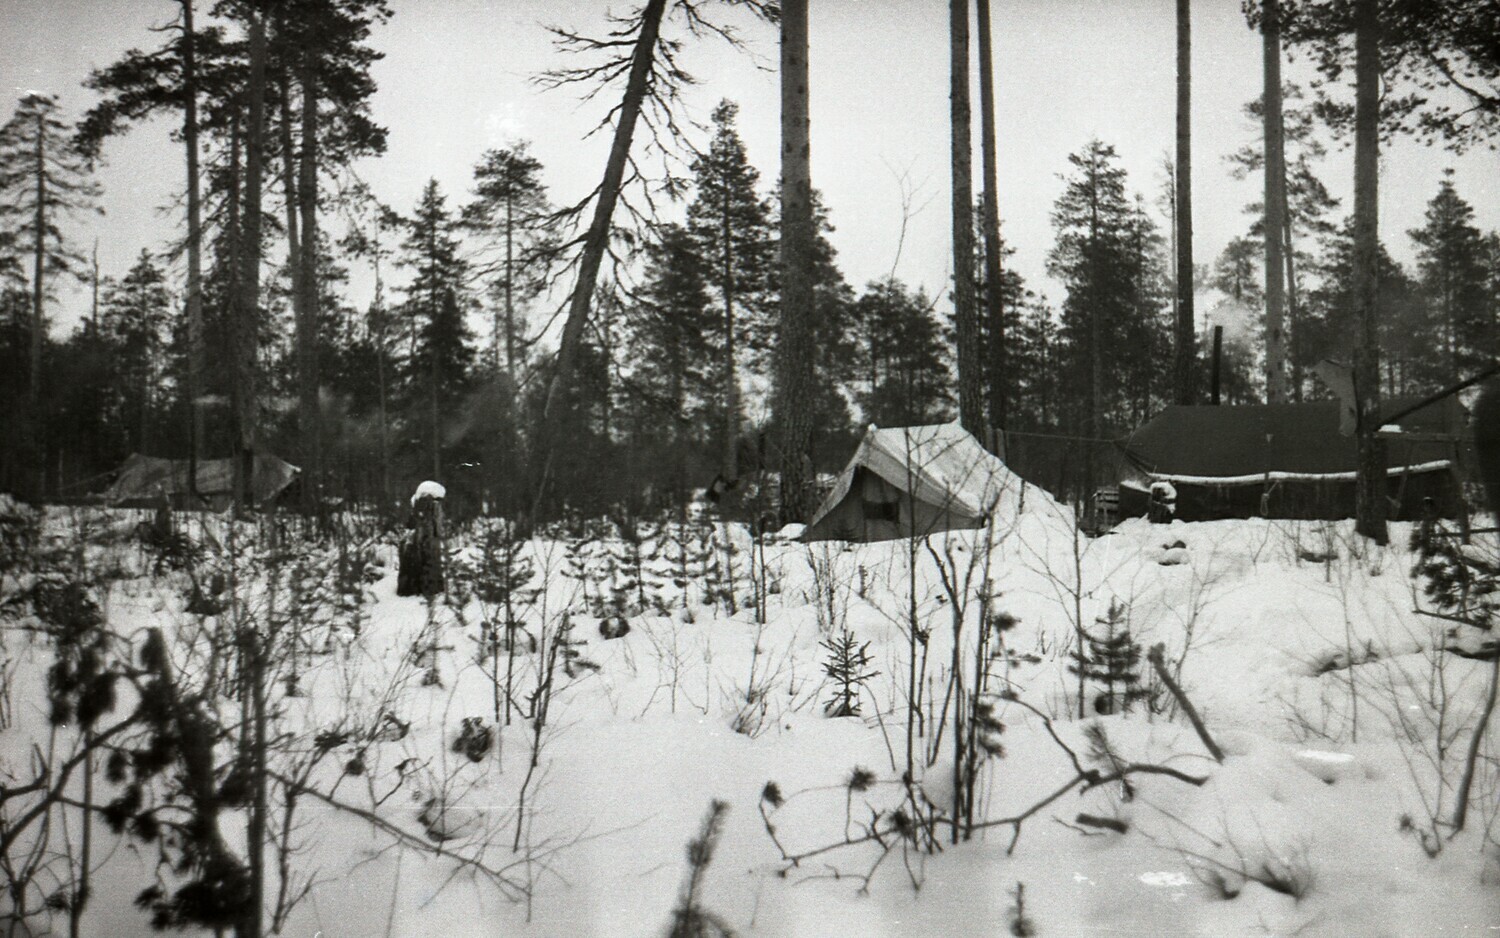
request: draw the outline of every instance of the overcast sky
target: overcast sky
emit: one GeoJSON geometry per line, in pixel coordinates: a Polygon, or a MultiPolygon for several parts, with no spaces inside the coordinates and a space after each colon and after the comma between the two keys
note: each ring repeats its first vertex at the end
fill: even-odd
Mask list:
{"type": "MultiPolygon", "coordinates": [[[[830,208],[842,269],[856,287],[890,272],[932,291],[944,288],[950,265],[947,4],[939,0],[813,0],[811,18],[813,178],[830,208]],[[897,265],[903,176],[914,193],[914,210],[897,265]]],[[[473,165],[485,149],[529,139],[556,202],[571,201],[588,192],[602,172],[607,138],[582,139],[612,97],[581,105],[570,92],[540,91],[529,77],[560,62],[540,24],[553,23],[598,33],[606,4],[580,0],[391,0],[395,15],[372,39],[386,57],[375,67],[374,117],[390,129],[388,154],[359,168],[381,198],[403,211],[411,207],[428,177],[436,178],[453,201],[467,196],[473,165]]],[[[1162,161],[1174,146],[1174,0],[994,0],[1001,215],[1017,271],[1056,303],[1063,297],[1043,268],[1053,238],[1050,216],[1070,154],[1096,136],[1117,148],[1135,189],[1154,202],[1162,184],[1162,161]]],[[[1237,0],[1194,0],[1193,72],[1195,260],[1207,264],[1248,225],[1242,206],[1258,197],[1256,181],[1233,181],[1223,157],[1256,136],[1241,107],[1260,92],[1260,39],[1245,26],[1237,0]]],[[[15,99],[30,89],[58,94],[72,119],[93,101],[80,83],[91,68],[108,64],[128,48],[158,45],[149,27],[170,20],[177,5],[169,0],[0,0],[0,86],[15,99]]],[[[85,249],[97,235],[104,274],[121,275],[141,248],[159,248],[177,218],[163,209],[181,185],[182,161],[162,121],[110,143],[102,179],[106,217],[72,226],[85,249]]],[[[703,122],[720,97],[738,101],[742,134],[767,186],[778,173],[778,102],[775,29],[734,16],[749,47],[740,53],[706,38],[684,57],[700,84],[689,93],[690,116],[703,122]]],[[[1406,230],[1417,226],[1445,166],[1456,168],[1458,191],[1476,206],[1481,228],[1500,228],[1499,157],[1489,150],[1461,157],[1407,143],[1382,154],[1381,234],[1398,260],[1412,257],[1406,230]]],[[[1348,207],[1352,176],[1351,151],[1335,148],[1323,168],[1323,178],[1348,207]]],[[[87,303],[83,291],[65,287],[56,320],[71,327],[87,303]]],[[[361,308],[368,302],[369,279],[358,277],[352,299],[361,308]]],[[[1306,67],[1293,64],[1287,77],[1307,77],[1306,67]]]]}

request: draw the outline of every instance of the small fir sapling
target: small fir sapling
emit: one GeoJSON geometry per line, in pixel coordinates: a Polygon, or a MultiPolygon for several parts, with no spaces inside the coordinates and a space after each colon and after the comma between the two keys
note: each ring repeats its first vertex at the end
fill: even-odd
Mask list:
{"type": "Polygon", "coordinates": [[[1420,525],[1412,531],[1411,546],[1417,557],[1413,574],[1422,581],[1423,595],[1436,611],[1461,622],[1489,632],[1500,605],[1500,567],[1493,551],[1480,550],[1476,544],[1464,544],[1458,533],[1439,521],[1420,525]]]}
{"type": "Polygon", "coordinates": [[[701,904],[703,881],[715,853],[729,807],[727,802],[713,799],[697,836],[687,844],[688,874],[677,906],[672,913],[672,922],[668,932],[669,938],[726,938],[735,934],[732,928],[719,916],[703,908],[701,904]]]}
{"type": "Polygon", "coordinates": [[[1014,903],[1010,910],[1010,916],[1009,933],[1016,938],[1028,938],[1037,934],[1035,922],[1026,914],[1024,892],[1024,883],[1018,881],[1015,889],[1010,892],[1014,899],[1014,903]]]}
{"type": "Polygon", "coordinates": [[[1081,652],[1076,649],[1068,654],[1072,660],[1068,667],[1071,673],[1103,685],[1103,692],[1095,698],[1095,711],[1104,715],[1128,712],[1134,703],[1148,696],[1149,690],[1142,685],[1140,665],[1142,655],[1140,646],[1133,638],[1129,630],[1126,604],[1112,598],[1107,613],[1095,618],[1095,630],[1080,629],[1087,645],[1081,652]]]}
{"type": "Polygon", "coordinates": [[[612,516],[618,535],[610,545],[616,571],[612,599],[616,615],[640,614],[650,608],[653,600],[647,595],[648,567],[660,554],[659,527],[639,518],[636,513],[620,508],[612,516]]]}
{"type": "Polygon", "coordinates": [[[834,682],[833,695],[824,708],[826,716],[833,717],[860,716],[860,693],[869,680],[878,675],[878,671],[868,670],[873,659],[868,652],[870,641],[859,644],[847,628],[838,635],[824,640],[820,644],[829,653],[823,664],[825,674],[834,682]]]}

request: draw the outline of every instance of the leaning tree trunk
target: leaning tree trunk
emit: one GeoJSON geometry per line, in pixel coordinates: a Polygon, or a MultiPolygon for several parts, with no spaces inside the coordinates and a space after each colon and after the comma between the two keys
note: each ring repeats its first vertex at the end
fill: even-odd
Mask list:
{"type": "Polygon", "coordinates": [[[1378,285],[1378,122],[1380,65],[1378,0],[1357,0],[1355,8],[1356,78],[1353,283],[1359,330],[1354,366],[1354,381],[1356,398],[1358,467],[1356,490],[1356,531],[1380,544],[1388,543],[1385,444],[1375,436],[1380,422],[1379,356],[1377,307],[1378,285]]]}
{"type": "Polygon", "coordinates": [[[950,0],[950,104],[954,293],[960,422],[964,429],[981,439],[985,438],[983,365],[980,350],[974,279],[974,243],[971,118],[969,78],[969,0],[950,0]]]}
{"type": "Polygon", "coordinates": [[[814,228],[810,158],[808,0],[783,0],[781,23],[781,155],[782,201],[780,250],[781,294],[778,341],[775,356],[775,392],[772,418],[778,437],[782,521],[805,522],[813,508],[813,479],[810,449],[813,416],[810,401],[814,384],[813,345],[813,274],[814,228]]]}
{"type": "Polygon", "coordinates": [[[648,88],[661,22],[668,0],[648,0],[640,15],[640,30],[636,39],[625,93],[619,109],[615,131],[603,179],[598,190],[593,216],[584,240],[578,268],[578,277],[571,295],[553,375],[548,390],[537,438],[535,476],[535,508],[539,509],[550,472],[552,449],[552,427],[569,384],[590,309],[593,294],[610,235],[611,221],[623,181],[634,131],[648,88]]]}
{"type": "Polygon", "coordinates": [[[977,0],[981,119],[982,191],[986,317],[989,327],[989,344],[986,350],[987,378],[989,389],[989,423],[995,429],[1003,431],[1007,421],[1007,394],[1006,341],[1000,225],[998,207],[998,186],[995,105],[990,7],[990,0],[977,0]]]}
{"type": "Polygon", "coordinates": [[[1195,403],[1196,338],[1194,318],[1194,284],[1191,170],[1191,33],[1190,0],[1177,0],[1177,80],[1175,212],[1176,236],[1176,313],[1173,373],[1173,397],[1176,404],[1189,405],[1195,403]]]}
{"type": "Polygon", "coordinates": [[[1286,337],[1284,323],[1284,279],[1286,266],[1283,254],[1286,242],[1287,207],[1280,65],[1280,21],[1279,0],[1265,0],[1262,29],[1263,37],[1263,68],[1264,204],[1266,369],[1267,403],[1285,403],[1289,398],[1286,337]]]}

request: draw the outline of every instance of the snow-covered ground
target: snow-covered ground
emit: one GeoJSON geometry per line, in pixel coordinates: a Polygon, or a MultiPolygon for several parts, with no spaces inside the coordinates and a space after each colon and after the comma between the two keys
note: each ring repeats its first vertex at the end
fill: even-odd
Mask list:
{"type": "MultiPolygon", "coordinates": [[[[333,587],[337,556],[328,548],[306,556],[288,539],[278,602],[301,624],[298,696],[274,695],[282,772],[324,749],[311,774],[297,809],[291,879],[313,885],[284,924],[285,935],[666,935],[689,879],[688,849],[715,800],[727,804],[717,847],[692,899],[733,933],[781,936],[1015,934],[1018,902],[1036,935],[1444,935],[1500,929],[1500,772],[1492,742],[1483,747],[1466,831],[1449,840],[1448,821],[1472,727],[1490,686],[1492,663],[1440,652],[1452,623],[1414,613],[1418,598],[1402,525],[1384,550],[1362,545],[1347,524],[1257,521],[1156,525],[1133,521],[1098,539],[1076,537],[1067,511],[1034,492],[1024,510],[989,530],[870,545],[770,543],[762,561],[740,528],[646,531],[639,583],[628,544],[613,536],[591,542],[526,541],[519,554],[532,571],[513,651],[483,652],[481,624],[496,619],[496,596],[438,603],[395,596],[394,543],[371,541],[371,577],[353,602],[333,587]],[[982,605],[1019,621],[999,637],[989,679],[1004,752],[982,763],[972,839],[926,851],[887,832],[913,793],[947,811],[954,787],[949,742],[929,761],[950,677],[954,594],[966,608],[959,640],[968,669],[982,605]],[[1165,689],[1121,714],[1097,716],[1092,684],[1077,719],[1079,678],[1067,669],[1078,617],[1090,631],[1114,603],[1143,652],[1157,643],[1226,758],[1217,764],[1165,689]],[[858,716],[827,717],[826,640],[848,629],[870,657],[858,716]],[[912,732],[917,779],[904,785],[913,621],[927,638],[921,733],[912,732]],[[1087,770],[1112,771],[1111,759],[1173,769],[1095,786],[1076,785],[1017,824],[1005,824],[1079,778],[1069,748],[1087,770]],[[475,761],[452,747],[466,720],[495,732],[495,743],[475,761]],[[654,612],[629,610],[624,637],[604,639],[598,614],[648,598],[654,612]],[[540,736],[526,715],[550,660],[555,688],[540,736]],[[496,681],[513,689],[510,724],[496,726],[496,681]],[[394,828],[382,829],[351,809],[371,812],[394,828]],[[767,621],[756,622],[757,581],[767,621]]],[[[149,575],[147,557],[128,535],[136,515],[96,513],[85,567],[122,567],[103,604],[112,630],[135,641],[151,626],[167,633],[185,686],[204,679],[203,617],[187,609],[192,590],[183,572],[149,575]]],[[[47,645],[24,614],[6,624],[11,724],[0,732],[7,785],[28,777],[33,742],[45,739],[47,645]]],[[[156,873],[157,849],[104,832],[85,935],[148,934],[148,915],[131,904],[156,873]]],[[[488,583],[479,534],[454,537],[454,557],[488,583]]],[[[79,516],[55,515],[43,527],[61,556],[76,542],[79,516]]],[[[219,819],[231,848],[243,851],[244,818],[232,810],[219,819]]],[[[268,594],[263,575],[242,594],[268,623],[268,594]]],[[[36,577],[17,570],[3,576],[7,598],[24,591],[36,577]]]]}

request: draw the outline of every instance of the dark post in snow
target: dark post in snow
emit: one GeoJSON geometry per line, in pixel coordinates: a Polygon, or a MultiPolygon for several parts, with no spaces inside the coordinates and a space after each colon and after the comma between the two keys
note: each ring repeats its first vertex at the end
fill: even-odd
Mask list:
{"type": "Polygon", "coordinates": [[[409,530],[400,547],[397,592],[397,596],[416,596],[433,597],[443,593],[445,586],[442,558],[442,545],[444,534],[442,500],[446,494],[442,486],[434,482],[423,482],[412,497],[412,512],[408,524],[409,530]]]}

